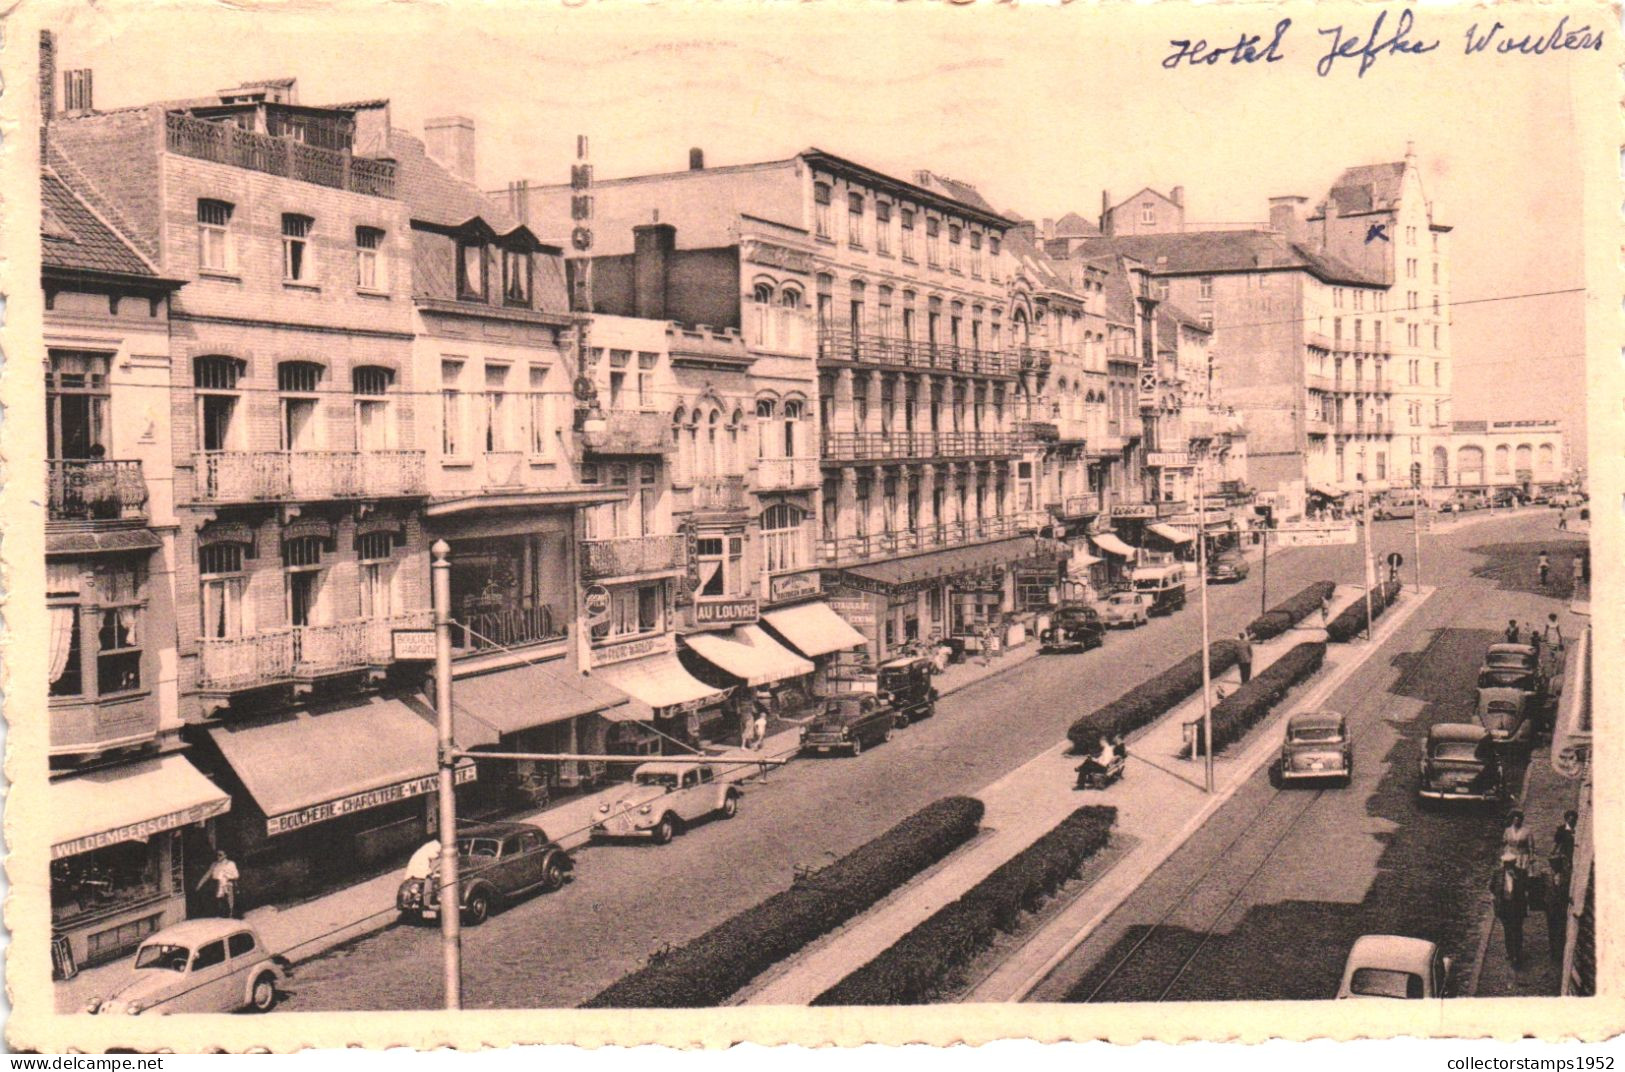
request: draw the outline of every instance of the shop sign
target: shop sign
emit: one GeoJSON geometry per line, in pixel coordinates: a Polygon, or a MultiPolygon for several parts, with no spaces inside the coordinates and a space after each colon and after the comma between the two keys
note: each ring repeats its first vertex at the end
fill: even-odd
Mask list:
{"type": "Polygon", "coordinates": [[[127,841],[146,840],[155,834],[200,822],[227,812],[230,806],[229,799],[222,798],[202,803],[175,812],[52,845],[52,859],[60,859],[127,841]]]}
{"type": "Polygon", "coordinates": [[[1100,506],[1098,494],[1092,494],[1066,497],[1063,504],[1064,516],[1074,518],[1091,514],[1098,513],[1100,506]]]}
{"type": "Polygon", "coordinates": [[[815,570],[771,576],[769,589],[771,601],[778,602],[813,595],[821,591],[821,573],[815,570]]]}
{"type": "Polygon", "coordinates": [[[851,626],[860,631],[873,630],[876,624],[876,617],[872,602],[866,598],[831,598],[829,602],[830,607],[851,626]]]}
{"type": "Polygon", "coordinates": [[[590,627],[607,621],[610,615],[612,603],[611,595],[608,587],[594,584],[584,590],[582,606],[585,624],[590,627]]]}
{"type": "MultiPolygon", "coordinates": [[[[296,811],[268,818],[266,826],[268,838],[354,813],[436,792],[438,787],[438,774],[431,774],[412,780],[356,794],[296,811]]],[[[477,772],[473,762],[457,768],[454,773],[454,784],[465,784],[476,780],[477,772]]]]}
{"type": "Polygon", "coordinates": [[[799,273],[810,274],[815,270],[815,262],[811,254],[775,244],[758,241],[747,247],[746,259],[752,263],[799,273]]]}
{"type": "Polygon", "coordinates": [[[759,616],[759,605],[757,600],[753,598],[710,600],[696,600],[692,608],[693,620],[696,624],[742,623],[755,622],[759,616]]]}
{"type": "Polygon", "coordinates": [[[1157,505],[1152,503],[1123,503],[1113,505],[1110,512],[1112,517],[1117,518],[1142,519],[1156,518],[1157,514],[1157,505]]]}
{"type": "Polygon", "coordinates": [[[1183,451],[1175,451],[1171,452],[1148,452],[1144,463],[1149,467],[1158,468],[1181,468],[1191,466],[1190,453],[1183,451]]]}
{"type": "Polygon", "coordinates": [[[659,654],[675,651],[675,636],[669,633],[657,636],[638,639],[618,644],[607,645],[590,649],[590,661],[593,668],[654,654],[659,654]]]}
{"type": "Polygon", "coordinates": [[[436,630],[417,630],[397,629],[392,631],[392,656],[395,661],[433,661],[436,657],[436,630]]]}
{"type": "Polygon", "coordinates": [[[1282,525],[1272,531],[1271,541],[1278,547],[1341,545],[1352,545],[1359,541],[1357,527],[1353,520],[1344,523],[1282,525]]]}
{"type": "Polygon", "coordinates": [[[1156,504],[1157,516],[1164,518],[1183,513],[1188,511],[1187,503],[1183,500],[1165,500],[1156,504]]]}

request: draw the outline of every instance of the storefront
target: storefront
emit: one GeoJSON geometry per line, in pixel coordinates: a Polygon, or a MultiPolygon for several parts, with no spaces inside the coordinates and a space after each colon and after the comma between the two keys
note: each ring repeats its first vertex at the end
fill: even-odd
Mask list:
{"type": "MultiPolygon", "coordinates": [[[[199,759],[232,794],[231,820],[221,823],[221,845],[234,857],[241,872],[239,906],[246,907],[318,891],[404,856],[429,837],[435,826],[437,791],[437,734],[434,725],[405,700],[375,697],[368,702],[334,709],[307,708],[271,718],[209,728],[200,738],[199,759]]],[[[472,760],[457,767],[457,785],[473,784],[478,775],[472,760]]]]}
{"type": "Polygon", "coordinates": [[[1106,556],[1104,564],[1105,582],[1111,588],[1127,582],[1129,575],[1140,556],[1139,548],[1127,543],[1114,532],[1103,532],[1094,534],[1090,538],[1096,549],[1106,556]]]}
{"type": "Polygon", "coordinates": [[[769,703],[771,712],[779,718],[802,717],[814,703],[814,663],[776,641],[757,624],[738,626],[724,633],[692,633],[683,638],[688,649],[679,656],[697,678],[720,688],[739,689],[743,687],[769,703]]]}
{"type": "Polygon", "coordinates": [[[1195,535],[1166,522],[1158,521],[1146,524],[1144,530],[1147,537],[1154,541],[1151,546],[1184,560],[1193,559],[1195,552],[1195,535]]]}
{"type": "Polygon", "coordinates": [[[195,866],[208,866],[208,823],[229,811],[231,799],[180,755],[171,754],[52,781],[48,797],[52,824],[51,877],[52,935],[68,947],[61,966],[68,971],[127,954],[148,935],[187,918],[188,848],[195,866]]]}
{"type": "Polygon", "coordinates": [[[607,719],[605,745],[607,754],[646,755],[689,752],[708,740],[738,740],[741,727],[731,704],[729,691],[703,683],[690,674],[672,650],[594,667],[591,677],[631,697],[641,709],[612,708],[605,712],[607,719]]]}
{"type": "Polygon", "coordinates": [[[824,694],[830,673],[852,662],[852,655],[868,643],[864,636],[821,600],[765,611],[762,617],[762,626],[773,636],[815,664],[813,694],[824,694]]]}

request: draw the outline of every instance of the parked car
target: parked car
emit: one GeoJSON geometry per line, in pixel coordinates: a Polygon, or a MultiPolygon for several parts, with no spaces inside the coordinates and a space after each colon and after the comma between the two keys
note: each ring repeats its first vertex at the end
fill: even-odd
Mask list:
{"type": "Polygon", "coordinates": [[[1503,797],[1503,774],[1489,731],[1479,724],[1439,723],[1430,727],[1420,763],[1419,797],[1425,802],[1440,801],[1462,801],[1495,802],[1503,797]]]}
{"type": "Polygon", "coordinates": [[[856,756],[866,747],[877,745],[891,739],[896,723],[894,711],[874,695],[850,694],[830,698],[821,713],[802,729],[801,750],[805,752],[827,753],[840,750],[856,756]]]}
{"type": "Polygon", "coordinates": [[[1529,694],[1531,709],[1536,712],[1542,711],[1547,702],[1550,683],[1542,666],[1536,648],[1526,644],[1498,643],[1490,645],[1478,675],[1477,685],[1479,689],[1501,687],[1519,689],[1529,694]]]}
{"type": "MultiPolygon", "coordinates": [[[[518,822],[460,824],[458,839],[458,890],[463,920],[471,925],[478,925],[496,908],[536,891],[560,889],[575,865],[567,852],[534,824],[518,822]]],[[[440,912],[440,893],[437,879],[408,878],[398,887],[396,903],[400,915],[408,921],[419,922],[440,912]]]]}
{"type": "Polygon", "coordinates": [[[612,803],[600,805],[592,831],[592,837],[648,837],[656,844],[665,844],[696,821],[714,815],[730,818],[737,814],[743,792],[737,785],[720,780],[716,769],[712,765],[657,760],[639,765],[634,771],[632,781],[612,803]]]}
{"type": "Polygon", "coordinates": [[[1522,748],[1532,747],[1537,722],[1530,714],[1530,693],[1517,688],[1503,687],[1479,688],[1476,712],[1479,723],[1488,731],[1492,740],[1498,745],[1522,748]]]}
{"type": "Polygon", "coordinates": [[[1336,711],[1324,710],[1294,714],[1287,722],[1280,759],[1279,777],[1282,782],[1339,778],[1345,786],[1351,783],[1354,766],[1351,735],[1344,716],[1336,711]]]}
{"type": "Polygon", "coordinates": [[[1104,643],[1105,627],[1100,615],[1093,607],[1079,603],[1064,603],[1052,613],[1050,625],[1039,635],[1041,652],[1080,651],[1101,647],[1104,643]]]}
{"type": "Polygon", "coordinates": [[[1418,509],[1418,497],[1410,493],[1389,493],[1374,500],[1371,511],[1372,521],[1379,521],[1397,519],[1410,519],[1415,517],[1418,509]]]}
{"type": "Polygon", "coordinates": [[[1489,497],[1490,503],[1496,508],[1508,508],[1522,505],[1526,499],[1518,489],[1507,487],[1502,487],[1492,492],[1489,497]]]}
{"type": "Polygon", "coordinates": [[[1208,562],[1208,577],[1210,581],[1222,583],[1227,582],[1239,583],[1248,577],[1250,568],[1246,560],[1239,552],[1231,551],[1221,553],[1208,562]]]}
{"type": "Polygon", "coordinates": [[[1130,590],[1113,593],[1101,606],[1100,613],[1104,627],[1121,626],[1132,628],[1147,624],[1152,604],[1152,596],[1143,592],[1130,590]]]}
{"type": "Polygon", "coordinates": [[[232,1012],[246,1008],[265,1013],[274,1007],[289,964],[286,958],[270,953],[255,929],[239,920],[215,918],[191,919],[155,933],[140,944],[126,979],[105,996],[90,999],[85,1011],[96,1014],[232,1012]]]}
{"type": "Polygon", "coordinates": [[[1340,999],[1369,998],[1428,999],[1445,997],[1453,968],[1451,958],[1442,955],[1436,943],[1419,938],[1391,935],[1364,935],[1356,940],[1347,958],[1336,997],[1340,999]]]}
{"type": "Polygon", "coordinates": [[[1584,496],[1576,492],[1560,492],[1550,496],[1548,501],[1551,508],[1574,508],[1583,505],[1586,500],[1584,496]]]}
{"type": "Polygon", "coordinates": [[[890,660],[880,665],[877,676],[878,699],[892,708],[900,726],[934,715],[938,694],[931,682],[933,663],[929,656],[913,656],[890,660]]]}
{"type": "Polygon", "coordinates": [[[1134,570],[1131,575],[1132,588],[1150,597],[1151,605],[1148,609],[1149,614],[1170,614],[1185,606],[1185,589],[1184,566],[1177,564],[1142,567],[1134,570]]]}

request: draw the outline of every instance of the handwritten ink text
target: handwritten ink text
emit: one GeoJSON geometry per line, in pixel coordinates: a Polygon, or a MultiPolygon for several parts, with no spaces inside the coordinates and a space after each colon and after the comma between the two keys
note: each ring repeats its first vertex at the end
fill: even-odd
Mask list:
{"type": "Polygon", "coordinates": [[[1261,48],[1262,36],[1243,34],[1234,45],[1210,48],[1205,38],[1194,42],[1188,39],[1169,41],[1175,50],[1162,60],[1161,65],[1166,69],[1176,69],[1183,61],[1187,66],[1214,65],[1227,59],[1230,64],[1274,63],[1284,58],[1280,50],[1281,43],[1291,22],[1290,18],[1283,18],[1276,25],[1268,44],[1261,48]]]}
{"type": "Polygon", "coordinates": [[[1411,9],[1406,9],[1397,20],[1397,27],[1389,38],[1382,37],[1387,12],[1379,12],[1365,41],[1352,34],[1345,38],[1341,25],[1317,31],[1324,36],[1332,36],[1331,49],[1317,62],[1316,71],[1322,77],[1328,76],[1337,59],[1359,57],[1358,77],[1363,77],[1381,55],[1425,54],[1438,48],[1440,42],[1408,39],[1414,22],[1411,9]]]}

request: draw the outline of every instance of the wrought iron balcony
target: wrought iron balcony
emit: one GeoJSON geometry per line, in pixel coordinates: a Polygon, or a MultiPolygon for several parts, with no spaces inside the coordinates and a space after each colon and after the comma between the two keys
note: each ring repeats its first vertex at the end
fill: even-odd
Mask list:
{"type": "Polygon", "coordinates": [[[764,458],[757,461],[755,473],[755,487],[759,490],[785,490],[816,487],[821,483],[820,459],[813,457],[797,457],[793,458],[764,458]]]}
{"type": "Polygon", "coordinates": [[[947,344],[896,339],[880,336],[824,329],[819,332],[819,360],[904,369],[991,376],[1014,377],[1020,371],[1017,360],[1010,354],[947,344]]]}
{"type": "Polygon", "coordinates": [[[47,462],[48,521],[53,523],[90,522],[144,521],[147,516],[146,506],[148,495],[141,460],[54,459],[47,462]]]}
{"type": "Polygon", "coordinates": [[[283,627],[239,637],[200,639],[197,687],[202,691],[224,693],[306,681],[383,666],[393,661],[392,632],[397,629],[424,629],[432,627],[432,615],[425,611],[383,619],[363,619],[333,624],[283,627]]]}
{"type": "Polygon", "coordinates": [[[212,451],[195,453],[195,501],[208,503],[294,502],[411,497],[426,495],[425,453],[419,450],[317,451],[212,451]]]}
{"type": "Polygon", "coordinates": [[[1021,346],[1013,349],[1010,356],[1021,372],[1036,372],[1041,378],[1050,372],[1052,365],[1052,353],[1050,349],[1021,346]]]}
{"type": "Polygon", "coordinates": [[[243,129],[233,122],[218,122],[194,118],[178,111],[166,114],[166,149],[174,153],[376,197],[391,198],[395,195],[395,162],[387,160],[358,158],[345,151],[323,148],[295,140],[243,129]]]}
{"type": "Polygon", "coordinates": [[[827,462],[986,457],[1006,457],[1018,454],[1023,450],[1024,437],[1012,432],[943,432],[894,430],[890,432],[826,432],[823,439],[823,460],[827,462]]]}
{"type": "Polygon", "coordinates": [[[746,509],[747,504],[743,475],[696,480],[686,493],[686,502],[682,502],[683,496],[679,495],[679,512],[732,512],[746,509]]]}
{"type": "Polygon", "coordinates": [[[661,413],[621,410],[612,410],[605,414],[606,429],[599,431],[583,431],[579,433],[585,451],[602,455],[640,455],[669,453],[675,449],[669,417],[661,413]]]}
{"type": "Polygon", "coordinates": [[[561,640],[568,634],[563,618],[547,605],[524,606],[518,603],[489,605],[482,601],[477,605],[468,606],[455,615],[452,625],[452,642],[455,654],[465,654],[561,640]]]}
{"type": "Polygon", "coordinates": [[[686,564],[686,546],[684,538],[678,535],[653,535],[581,541],[580,545],[581,565],[580,573],[584,581],[662,573],[680,569],[686,564]]]}
{"type": "Polygon", "coordinates": [[[1047,514],[1035,511],[1026,511],[1010,515],[943,523],[874,534],[847,536],[820,542],[820,562],[828,566],[842,566],[918,552],[958,547],[1018,536],[1035,531],[1048,522],[1047,514]]]}

